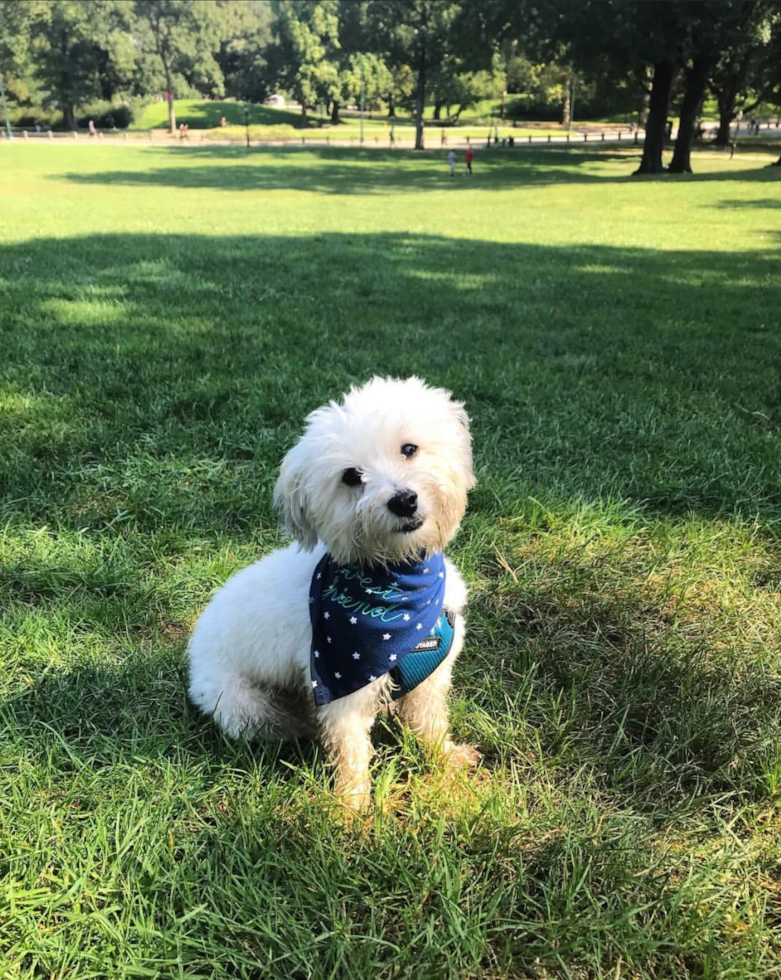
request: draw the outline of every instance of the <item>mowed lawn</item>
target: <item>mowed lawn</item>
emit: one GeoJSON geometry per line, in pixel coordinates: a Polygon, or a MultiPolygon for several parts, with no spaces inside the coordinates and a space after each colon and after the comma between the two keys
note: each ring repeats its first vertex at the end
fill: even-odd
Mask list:
{"type": "Polygon", "coordinates": [[[474,179],[448,177],[444,155],[113,146],[81,143],[2,146],[0,200],[0,975],[27,978],[759,978],[781,976],[781,291],[781,175],[768,156],[695,155],[695,177],[632,180],[636,154],[524,151],[476,154],[474,179]],[[281,541],[270,502],[276,471],[308,411],[374,374],[420,375],[464,399],[472,419],[479,484],[451,553],[471,585],[468,641],[454,678],[455,735],[479,744],[486,758],[478,773],[448,777],[391,723],[378,728],[373,813],[346,826],[331,806],[328,770],[316,745],[229,743],[187,704],[185,652],[189,629],[215,586],[281,541]]]}

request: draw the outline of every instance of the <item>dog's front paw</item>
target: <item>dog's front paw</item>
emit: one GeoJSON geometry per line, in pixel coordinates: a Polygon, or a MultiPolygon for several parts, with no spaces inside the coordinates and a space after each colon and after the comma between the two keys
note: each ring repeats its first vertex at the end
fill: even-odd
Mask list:
{"type": "Polygon", "coordinates": [[[348,811],[354,814],[364,813],[371,807],[371,787],[369,779],[346,779],[342,778],[337,780],[335,795],[338,802],[348,811]]]}
{"type": "Polygon", "coordinates": [[[479,764],[483,757],[474,745],[466,744],[456,744],[450,743],[445,750],[446,761],[449,768],[462,768],[475,767],[479,764]]]}

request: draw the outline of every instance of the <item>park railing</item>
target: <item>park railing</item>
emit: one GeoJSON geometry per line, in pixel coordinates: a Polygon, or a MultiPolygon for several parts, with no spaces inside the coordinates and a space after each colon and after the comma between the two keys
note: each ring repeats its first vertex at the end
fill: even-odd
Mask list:
{"type": "MultiPolygon", "coordinates": [[[[241,136],[216,133],[212,130],[190,130],[187,134],[170,133],[166,130],[132,131],[122,130],[99,130],[92,134],[87,131],[67,131],[12,129],[12,137],[24,140],[117,141],[150,142],[183,145],[204,144],[223,145],[288,146],[321,146],[403,148],[415,148],[415,135],[366,135],[362,141],[359,135],[334,134],[311,131],[291,136],[241,136]]],[[[509,147],[525,145],[612,142],[638,143],[638,131],[583,131],[559,134],[515,134],[503,137],[460,136],[452,131],[444,138],[427,134],[425,142],[428,149],[440,148],[493,146],[509,147]]],[[[4,130],[3,137],[9,138],[4,130]]]]}
{"type": "MultiPolygon", "coordinates": [[[[365,135],[362,141],[358,134],[324,133],[315,129],[294,135],[223,134],[214,130],[190,130],[171,134],[166,128],[145,131],[113,130],[98,130],[94,133],[84,130],[71,131],[39,130],[28,128],[18,128],[11,131],[14,139],[56,141],[130,141],[184,146],[201,145],[270,146],[291,147],[295,146],[412,149],[415,144],[414,134],[390,133],[365,135]]],[[[468,134],[462,136],[455,129],[439,130],[437,134],[431,126],[425,133],[426,149],[507,148],[531,146],[555,146],[616,143],[637,146],[646,135],[642,129],[627,127],[582,128],[554,133],[528,133],[516,132],[498,137],[496,130],[484,136],[468,134]]],[[[781,137],[781,122],[754,123],[751,131],[741,135],[774,139],[781,137]]],[[[716,130],[708,130],[702,134],[702,140],[711,142],[716,130]]],[[[3,130],[3,138],[8,139],[8,132],[3,130]]],[[[735,136],[739,134],[739,126],[735,126],[735,136]]],[[[674,130],[668,138],[675,138],[674,130]]]]}

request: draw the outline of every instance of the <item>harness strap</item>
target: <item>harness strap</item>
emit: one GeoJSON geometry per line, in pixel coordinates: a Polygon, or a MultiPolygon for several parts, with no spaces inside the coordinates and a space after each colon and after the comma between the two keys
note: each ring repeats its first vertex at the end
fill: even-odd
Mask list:
{"type": "Polygon", "coordinates": [[[407,694],[429,677],[448,655],[452,646],[454,636],[456,619],[453,613],[446,611],[439,617],[432,633],[418,644],[404,659],[401,664],[389,672],[396,686],[391,696],[394,701],[407,694]]]}

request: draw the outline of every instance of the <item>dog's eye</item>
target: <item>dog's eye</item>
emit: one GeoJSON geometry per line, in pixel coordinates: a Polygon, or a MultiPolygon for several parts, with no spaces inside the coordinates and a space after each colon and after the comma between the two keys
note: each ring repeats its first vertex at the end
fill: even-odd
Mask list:
{"type": "Polygon", "coordinates": [[[404,444],[401,448],[401,452],[404,457],[408,458],[412,458],[417,453],[418,449],[417,445],[411,444],[404,444]]]}
{"type": "Polygon", "coordinates": [[[347,468],[342,475],[342,482],[348,486],[353,487],[361,486],[362,481],[362,476],[361,471],[355,468],[347,468]]]}

